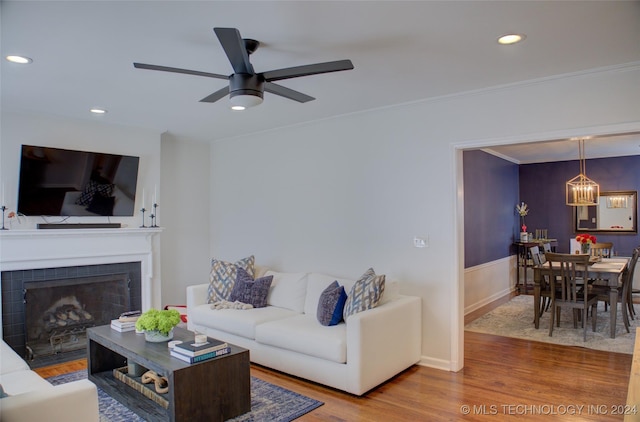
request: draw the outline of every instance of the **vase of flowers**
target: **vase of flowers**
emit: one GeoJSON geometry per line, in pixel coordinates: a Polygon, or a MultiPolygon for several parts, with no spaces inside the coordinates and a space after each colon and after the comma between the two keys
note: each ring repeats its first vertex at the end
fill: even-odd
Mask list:
{"type": "Polygon", "coordinates": [[[136,322],[136,330],[144,332],[146,341],[153,342],[162,342],[171,340],[173,337],[173,328],[180,323],[180,313],[176,310],[158,310],[152,308],[142,314],[136,322]]]}
{"type": "Polygon", "coordinates": [[[596,237],[592,235],[588,234],[580,234],[576,236],[576,240],[580,245],[581,248],[580,253],[585,254],[590,254],[590,249],[592,244],[596,243],[596,237]]]}
{"type": "Polygon", "coordinates": [[[524,217],[528,214],[529,210],[527,204],[523,202],[520,202],[522,203],[516,205],[516,210],[519,215],[521,220],[521,224],[520,241],[524,242],[528,241],[527,227],[525,223],[524,217]]]}

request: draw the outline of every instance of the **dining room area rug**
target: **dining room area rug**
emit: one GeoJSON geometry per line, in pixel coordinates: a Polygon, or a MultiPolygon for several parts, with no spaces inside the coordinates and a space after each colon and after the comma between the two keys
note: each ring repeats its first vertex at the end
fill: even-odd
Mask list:
{"type": "MultiPolygon", "coordinates": [[[[251,411],[230,420],[227,422],[290,422],[323,405],[323,402],[310,398],[251,376],[251,411]]],[[[98,394],[100,422],[147,422],[98,387],[98,394]]],[[[87,370],[82,370],[47,378],[51,384],[56,385],[87,378],[87,370]]]]}
{"type": "MultiPolygon", "coordinates": [[[[560,321],[560,327],[555,326],[551,338],[549,334],[550,315],[549,311],[543,313],[540,317],[539,330],[534,327],[534,297],[530,295],[519,295],[465,326],[465,330],[475,332],[542,342],[581,347],[618,353],[633,354],[635,339],[636,327],[640,326],[640,313],[636,316],[636,320],[630,319],[630,333],[626,332],[622,318],[621,307],[618,303],[618,309],[615,339],[610,338],[609,310],[605,311],[603,302],[598,303],[597,321],[596,332],[592,331],[590,315],[587,324],[587,340],[583,342],[583,330],[579,323],[577,328],[573,328],[573,318],[570,312],[563,311],[560,321]]],[[[636,311],[640,311],[640,307],[636,304],[636,311]]]]}

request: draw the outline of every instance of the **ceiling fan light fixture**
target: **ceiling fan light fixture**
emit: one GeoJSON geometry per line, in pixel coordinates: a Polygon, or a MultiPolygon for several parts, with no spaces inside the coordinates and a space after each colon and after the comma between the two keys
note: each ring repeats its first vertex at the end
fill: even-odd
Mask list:
{"type": "Polygon", "coordinates": [[[259,105],[263,102],[263,98],[256,92],[251,93],[236,93],[234,96],[234,93],[231,93],[230,98],[231,110],[241,111],[247,108],[253,107],[259,105]]]}

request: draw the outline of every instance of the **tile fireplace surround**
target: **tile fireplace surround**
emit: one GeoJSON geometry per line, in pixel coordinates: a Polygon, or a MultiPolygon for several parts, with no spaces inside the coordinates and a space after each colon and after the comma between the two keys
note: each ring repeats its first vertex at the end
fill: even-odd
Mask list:
{"type": "Polygon", "coordinates": [[[14,230],[0,231],[0,271],[9,271],[93,265],[133,262],[140,262],[141,282],[141,302],[143,310],[153,307],[157,308],[161,307],[161,286],[159,272],[159,234],[162,228],[138,228],[134,229],[122,228],[120,229],[78,229],[14,230]]]}

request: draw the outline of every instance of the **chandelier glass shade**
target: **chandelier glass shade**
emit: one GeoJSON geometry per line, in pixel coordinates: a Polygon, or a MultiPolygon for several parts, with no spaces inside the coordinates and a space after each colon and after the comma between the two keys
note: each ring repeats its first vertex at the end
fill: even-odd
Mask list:
{"type": "Polygon", "coordinates": [[[573,206],[593,206],[599,204],[599,195],[600,189],[598,184],[586,176],[586,162],[584,148],[584,139],[579,139],[579,153],[580,173],[572,179],[566,182],[566,205],[573,206]]]}

